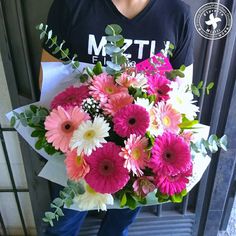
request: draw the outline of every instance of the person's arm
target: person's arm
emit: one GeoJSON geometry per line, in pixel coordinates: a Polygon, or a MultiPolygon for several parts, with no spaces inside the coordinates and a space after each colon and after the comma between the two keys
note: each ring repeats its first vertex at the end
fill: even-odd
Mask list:
{"type": "MultiPolygon", "coordinates": [[[[42,51],[41,62],[61,62],[61,61],[53,56],[45,50],[43,49],[42,51]]],[[[42,86],[43,76],[42,66],[40,65],[39,81],[39,88],[41,89],[42,86]]]]}

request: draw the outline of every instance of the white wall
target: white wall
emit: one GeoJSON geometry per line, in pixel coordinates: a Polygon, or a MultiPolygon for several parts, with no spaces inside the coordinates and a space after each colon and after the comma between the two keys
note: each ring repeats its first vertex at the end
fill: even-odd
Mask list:
{"type": "MultiPolygon", "coordinates": [[[[19,140],[16,132],[4,132],[4,137],[15,181],[17,188],[27,188],[27,183],[20,149],[19,144],[19,140]]],[[[0,192],[0,211],[2,215],[3,219],[9,235],[24,235],[15,199],[13,193],[4,193],[0,192]]],[[[3,68],[1,54],[0,57],[0,122],[2,127],[5,128],[9,127],[9,124],[4,115],[11,110],[11,104],[5,76],[3,68]]],[[[22,193],[18,193],[19,198],[24,217],[25,223],[28,230],[29,235],[36,235],[35,228],[35,222],[34,224],[32,209],[28,192],[24,192],[22,193]]],[[[12,187],[4,153],[2,144],[0,141],[0,189],[12,189],[12,187]]],[[[1,236],[1,229],[0,234],[1,236]]]]}

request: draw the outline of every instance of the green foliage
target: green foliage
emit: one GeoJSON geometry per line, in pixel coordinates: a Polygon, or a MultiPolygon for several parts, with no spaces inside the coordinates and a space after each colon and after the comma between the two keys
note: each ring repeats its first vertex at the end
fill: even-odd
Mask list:
{"type": "Polygon", "coordinates": [[[182,130],[186,129],[190,129],[194,127],[193,126],[199,123],[198,120],[188,120],[185,116],[182,118],[182,122],[179,126],[182,130]]]}
{"type": "Polygon", "coordinates": [[[34,105],[31,105],[30,107],[23,112],[19,113],[15,112],[13,112],[14,116],[12,117],[10,122],[12,127],[15,126],[19,126],[19,124],[21,124],[25,127],[30,126],[33,130],[31,134],[31,137],[38,139],[37,140],[35,144],[35,149],[39,150],[43,148],[46,152],[47,154],[52,155],[58,152],[50,143],[48,143],[45,137],[46,129],[45,131],[44,125],[45,117],[49,115],[49,111],[46,108],[42,107],[38,107],[34,105]]]}
{"type": "Polygon", "coordinates": [[[53,49],[52,54],[57,55],[59,55],[59,59],[63,60],[64,62],[64,64],[70,64],[74,70],[77,70],[79,67],[79,61],[75,59],[79,58],[78,57],[75,53],[73,56],[71,60],[70,56],[70,52],[68,48],[64,48],[65,41],[63,40],[62,44],[58,42],[58,40],[57,36],[53,36],[53,34],[52,30],[48,30],[48,25],[44,25],[42,22],[40,25],[36,26],[36,29],[40,31],[40,40],[45,40],[45,44],[47,44],[49,48],[53,49]]]}
{"type": "Polygon", "coordinates": [[[167,78],[172,81],[173,80],[177,77],[184,78],[185,76],[185,74],[183,72],[184,66],[183,66],[179,69],[175,69],[171,71],[165,72],[167,78]]]}
{"type": "Polygon", "coordinates": [[[82,194],[85,192],[83,184],[76,182],[75,182],[68,180],[67,185],[61,192],[60,190],[60,195],[58,198],[54,199],[50,205],[53,211],[51,211],[45,212],[45,216],[43,217],[43,221],[50,224],[51,226],[55,225],[53,223],[54,220],[59,220],[59,217],[65,216],[64,215],[62,208],[65,206],[69,208],[73,203],[73,199],[76,195],[81,194],[82,194]]]}
{"type": "Polygon", "coordinates": [[[157,191],[156,196],[158,200],[159,203],[162,203],[170,201],[174,203],[180,203],[184,200],[183,199],[187,194],[187,192],[185,188],[181,193],[175,194],[171,196],[167,195],[168,194],[163,194],[159,191],[157,191]]]}
{"type": "Polygon", "coordinates": [[[205,87],[203,81],[200,81],[196,87],[193,83],[191,86],[191,90],[195,96],[200,97],[201,95],[201,90],[203,91],[207,91],[206,92],[208,96],[210,94],[210,90],[214,87],[214,83],[212,82],[211,82],[206,86],[205,87]]]}
{"type": "Polygon", "coordinates": [[[112,25],[108,25],[105,29],[105,33],[107,34],[106,38],[107,40],[107,44],[105,45],[106,53],[111,57],[111,61],[107,61],[107,66],[106,70],[109,74],[117,76],[121,73],[123,67],[122,67],[127,61],[127,59],[124,54],[124,49],[123,51],[122,47],[124,44],[124,39],[122,35],[120,34],[122,30],[120,26],[115,24],[110,24],[112,25]]]}
{"type": "Polygon", "coordinates": [[[208,140],[203,139],[203,138],[199,141],[195,143],[191,142],[191,149],[193,153],[200,153],[203,155],[207,155],[209,150],[212,154],[213,153],[217,152],[219,148],[221,148],[226,151],[227,151],[227,136],[225,135],[220,138],[219,138],[214,134],[209,137],[208,140]]]}

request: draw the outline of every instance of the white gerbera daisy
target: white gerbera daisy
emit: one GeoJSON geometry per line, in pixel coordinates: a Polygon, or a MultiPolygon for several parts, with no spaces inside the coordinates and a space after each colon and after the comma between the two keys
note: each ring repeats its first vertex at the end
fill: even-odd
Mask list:
{"type": "Polygon", "coordinates": [[[192,99],[194,98],[192,92],[188,90],[186,84],[184,83],[179,85],[176,83],[172,83],[171,86],[172,90],[168,93],[170,98],[167,102],[167,103],[171,104],[174,109],[180,113],[185,115],[187,119],[192,120],[197,116],[197,112],[199,112],[199,107],[193,104],[197,102],[192,99]]]}
{"type": "Polygon", "coordinates": [[[71,149],[77,149],[77,154],[80,155],[83,151],[85,155],[89,155],[93,152],[92,151],[99,147],[102,147],[102,143],[106,143],[105,137],[108,137],[109,135],[108,131],[110,130],[110,127],[103,117],[95,117],[93,122],[90,120],[82,122],[81,124],[76,131],[74,131],[70,144],[71,149]]]}
{"type": "Polygon", "coordinates": [[[85,192],[84,194],[78,195],[73,199],[73,203],[74,203],[76,207],[78,207],[80,211],[84,211],[96,209],[99,211],[100,210],[105,211],[107,210],[107,206],[105,205],[112,205],[114,204],[114,200],[111,194],[103,194],[95,192],[87,183],[85,186],[85,192]]]}
{"type": "Polygon", "coordinates": [[[147,111],[147,113],[148,111],[149,113],[152,108],[154,104],[154,102],[150,103],[149,100],[150,99],[144,98],[140,98],[138,96],[135,102],[135,104],[140,106],[146,109],[147,111]]]}

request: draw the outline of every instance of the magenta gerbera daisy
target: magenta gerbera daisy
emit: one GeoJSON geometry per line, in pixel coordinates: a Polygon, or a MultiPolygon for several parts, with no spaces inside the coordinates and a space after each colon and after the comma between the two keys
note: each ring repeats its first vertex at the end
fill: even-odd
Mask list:
{"type": "Polygon", "coordinates": [[[83,100],[89,97],[89,91],[88,86],[82,85],[84,86],[77,87],[71,86],[60,93],[52,100],[51,105],[51,109],[54,109],[58,107],[58,106],[62,106],[63,108],[68,109],[75,106],[79,106],[81,105],[83,100]]]}
{"type": "Polygon", "coordinates": [[[170,85],[170,81],[163,76],[160,75],[160,74],[157,74],[149,76],[148,81],[148,94],[152,94],[156,95],[156,102],[163,101],[165,101],[169,99],[169,97],[168,92],[172,89],[168,86],[170,85]]]}
{"type": "Polygon", "coordinates": [[[102,73],[101,75],[95,76],[92,82],[92,85],[88,88],[90,89],[90,93],[95,100],[99,101],[102,105],[106,103],[108,98],[115,94],[122,92],[124,92],[128,93],[128,92],[127,88],[120,86],[117,84],[116,84],[113,76],[109,75],[106,73],[102,73]]]}
{"type": "Polygon", "coordinates": [[[125,143],[125,148],[124,146],[121,150],[120,156],[124,157],[125,160],[124,167],[131,171],[136,175],[139,176],[143,175],[143,173],[142,169],[144,169],[147,161],[148,161],[148,151],[146,150],[148,143],[147,137],[137,136],[134,134],[132,134],[125,143]]]}
{"type": "Polygon", "coordinates": [[[59,106],[57,108],[52,110],[52,111],[46,119],[44,124],[47,131],[45,135],[48,142],[50,143],[54,146],[56,150],[62,150],[60,151],[65,152],[69,151],[69,144],[72,137],[73,133],[78,127],[82,122],[87,120],[90,118],[88,114],[84,112],[78,107],[77,106],[66,111],[63,107],[59,106]]]}
{"type": "Polygon", "coordinates": [[[180,172],[184,172],[190,167],[191,163],[190,147],[189,146],[182,137],[175,134],[169,132],[165,132],[162,136],[158,136],[155,141],[154,145],[151,152],[152,156],[150,162],[150,166],[154,171],[155,172],[159,172],[168,175],[174,175],[172,176],[179,174],[180,172]]]}
{"type": "Polygon", "coordinates": [[[90,167],[90,171],[85,177],[86,182],[97,192],[102,193],[115,193],[121,189],[125,186],[129,179],[129,175],[128,171],[124,166],[124,158],[120,157],[119,154],[122,148],[111,142],[109,142],[105,144],[104,143],[103,147],[97,149],[86,159],[90,167]]]}
{"type": "Polygon", "coordinates": [[[89,167],[85,159],[83,154],[79,155],[77,155],[77,152],[75,148],[73,151],[69,151],[66,155],[65,163],[68,177],[72,180],[77,181],[84,177],[89,171],[89,167]]]}
{"type": "Polygon", "coordinates": [[[131,105],[127,105],[119,110],[114,116],[113,120],[114,126],[114,130],[119,136],[123,137],[127,137],[133,134],[139,135],[143,136],[146,132],[149,126],[150,118],[148,113],[145,108],[135,104],[129,104],[131,105]]]}
{"type": "Polygon", "coordinates": [[[176,175],[165,175],[161,174],[156,176],[155,180],[155,184],[156,186],[162,194],[166,194],[171,196],[175,194],[181,193],[185,188],[186,190],[186,185],[189,181],[189,180],[187,177],[189,176],[184,173],[180,173],[176,175]]]}

